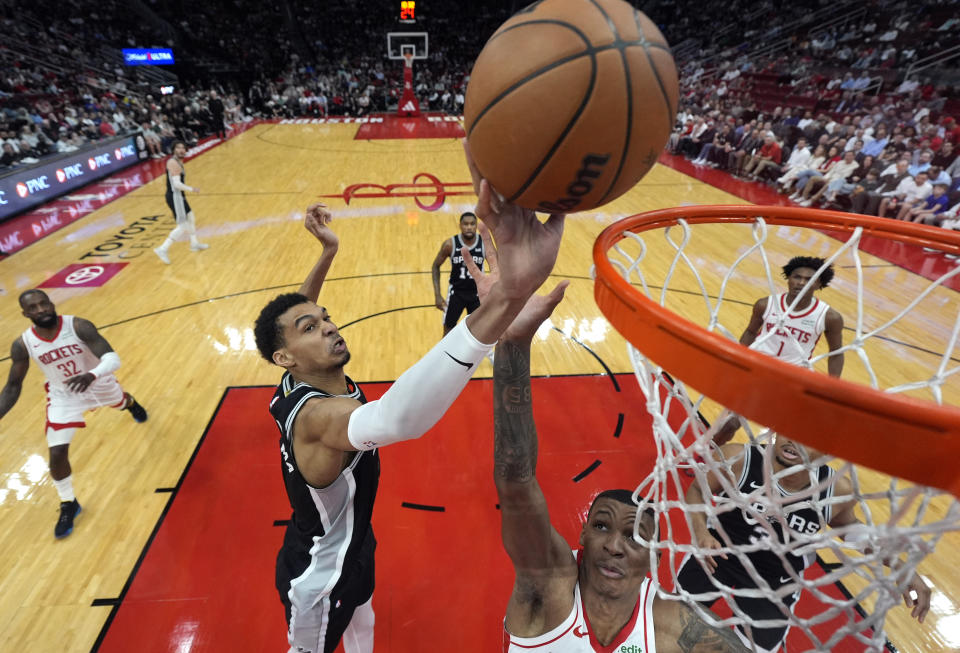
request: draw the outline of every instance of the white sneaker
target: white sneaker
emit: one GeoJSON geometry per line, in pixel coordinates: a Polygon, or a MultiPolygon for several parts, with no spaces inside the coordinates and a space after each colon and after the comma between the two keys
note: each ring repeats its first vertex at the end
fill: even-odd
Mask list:
{"type": "Polygon", "coordinates": [[[168,265],[170,264],[170,260],[166,252],[159,247],[153,250],[158,257],[159,257],[162,262],[168,265]]]}
{"type": "Polygon", "coordinates": [[[799,202],[799,205],[803,207],[810,207],[812,204],[812,200],[808,199],[799,202]]]}
{"type": "Polygon", "coordinates": [[[209,245],[205,243],[198,243],[190,247],[191,251],[200,251],[205,250],[209,248],[209,245]]]}
{"type": "Polygon", "coordinates": [[[790,195],[788,199],[792,201],[798,201],[801,197],[801,193],[796,192],[791,195],[790,195]]]}

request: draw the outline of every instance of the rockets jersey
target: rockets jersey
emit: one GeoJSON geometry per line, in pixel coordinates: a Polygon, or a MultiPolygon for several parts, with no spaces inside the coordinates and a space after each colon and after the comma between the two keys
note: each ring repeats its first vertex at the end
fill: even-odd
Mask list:
{"type": "Polygon", "coordinates": [[[513,637],[504,627],[503,640],[503,653],[618,653],[622,652],[637,653],[656,653],[653,613],[653,604],[656,594],[649,577],[644,579],[634,611],[630,619],[618,635],[606,647],[597,641],[591,628],[583,606],[578,582],[575,586],[574,603],[569,616],[557,627],[545,634],[530,638],[513,637]]]}
{"type": "MultiPolygon", "coordinates": [[[[788,500],[792,494],[775,481],[772,497],[775,501],[778,496],[786,500],[782,505],[783,519],[768,517],[767,520],[778,541],[785,542],[783,525],[799,534],[814,535],[832,520],[832,504],[825,502],[833,497],[835,484],[829,481],[835,472],[828,466],[822,464],[816,472],[817,484],[824,484],[824,488],[817,493],[815,501],[808,491],[800,492],[801,497],[792,502],[788,500]]],[[[734,546],[752,544],[771,537],[770,531],[745,509],[738,509],[719,512],[716,518],[734,546]]],[[[745,496],[752,493],[765,496],[764,459],[764,448],[756,445],[745,445],[743,467],[738,480],[739,491],[745,496]]],[[[790,581],[783,562],[777,554],[770,550],[760,550],[747,554],[759,573],[769,580],[771,586],[776,587],[790,581]]],[[[799,574],[815,560],[816,553],[812,552],[802,556],[787,552],[783,557],[799,574]]],[[[759,501],[752,501],[751,505],[754,511],[762,514],[768,507],[759,501]]],[[[716,529],[711,527],[710,531],[720,542],[724,541],[716,529]]],[[[726,492],[720,492],[717,497],[727,497],[726,492]]]]}
{"type": "MultiPolygon", "coordinates": [[[[66,379],[88,372],[99,364],[100,360],[76,333],[74,327],[74,316],[64,315],[58,317],[57,333],[49,341],[36,333],[35,326],[24,331],[21,338],[30,356],[44,373],[48,383],[48,391],[52,393],[70,393],[65,383],[66,379]]],[[[95,382],[113,375],[102,375],[95,382]]]]}
{"type": "Polygon", "coordinates": [[[766,309],[763,315],[763,325],[760,333],[752,344],[751,348],[795,365],[810,367],[809,360],[819,339],[824,332],[826,315],[830,306],[814,297],[810,306],[798,313],[787,314],[786,293],[768,297],[766,309]],[[785,315],[782,326],[778,326],[778,320],[785,315]]]}
{"type": "MultiPolygon", "coordinates": [[[[452,237],[453,249],[451,256],[451,271],[449,281],[451,288],[456,292],[470,294],[477,294],[476,281],[470,276],[460,251],[464,244],[459,234],[452,237]]],[[[475,237],[475,244],[469,251],[478,268],[482,269],[485,258],[485,252],[482,239],[478,233],[475,237]]]]}
{"type": "Polygon", "coordinates": [[[379,482],[380,462],[378,450],[358,451],[349,464],[331,484],[323,488],[313,487],[304,479],[297,465],[293,449],[293,425],[299,412],[309,399],[336,396],[348,396],[366,404],[362,389],[347,377],[348,395],[329,395],[303,382],[297,382],[288,371],[283,377],[270,404],[270,411],[280,429],[281,466],[286,491],[293,513],[285,534],[283,547],[293,554],[311,558],[315,573],[325,573],[329,576],[339,576],[345,563],[349,564],[360,553],[367,538],[372,536],[371,517],[379,482]]]}

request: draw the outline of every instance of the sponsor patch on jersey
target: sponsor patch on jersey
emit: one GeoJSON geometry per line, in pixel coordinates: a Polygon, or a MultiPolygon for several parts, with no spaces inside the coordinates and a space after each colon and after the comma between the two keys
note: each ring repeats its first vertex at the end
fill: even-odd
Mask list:
{"type": "Polygon", "coordinates": [[[98,287],[103,285],[123,269],[129,263],[113,263],[103,262],[101,263],[79,263],[69,265],[39,285],[38,288],[61,288],[98,287]]]}

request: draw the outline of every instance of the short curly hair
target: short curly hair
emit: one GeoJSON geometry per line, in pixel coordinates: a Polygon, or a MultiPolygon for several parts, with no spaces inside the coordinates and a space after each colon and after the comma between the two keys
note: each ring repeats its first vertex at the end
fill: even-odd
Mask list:
{"type": "MultiPolygon", "coordinates": [[[[802,256],[798,256],[791,259],[782,269],[783,275],[785,279],[789,278],[793,271],[799,268],[806,267],[816,271],[825,263],[825,259],[817,257],[802,256]]],[[[832,280],[834,276],[833,266],[829,265],[824,270],[818,279],[820,283],[820,288],[826,288],[832,280]]]]}
{"type": "Polygon", "coordinates": [[[267,304],[261,311],[255,323],[254,331],[256,344],[261,356],[269,362],[273,363],[272,357],[274,352],[285,345],[285,340],[278,320],[281,315],[294,306],[311,302],[307,297],[299,293],[286,293],[276,297],[267,304]]]}

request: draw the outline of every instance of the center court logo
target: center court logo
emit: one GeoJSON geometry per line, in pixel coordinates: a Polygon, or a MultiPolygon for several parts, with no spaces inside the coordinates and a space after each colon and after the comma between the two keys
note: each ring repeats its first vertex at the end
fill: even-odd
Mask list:
{"type": "Polygon", "coordinates": [[[444,205],[447,197],[451,196],[470,195],[474,193],[472,183],[464,182],[446,183],[442,182],[433,174],[422,172],[413,177],[413,183],[403,183],[384,185],[369,183],[352,184],[339,194],[320,195],[324,198],[340,198],[349,206],[351,200],[361,198],[413,198],[416,205],[424,211],[437,211],[444,205]]]}

